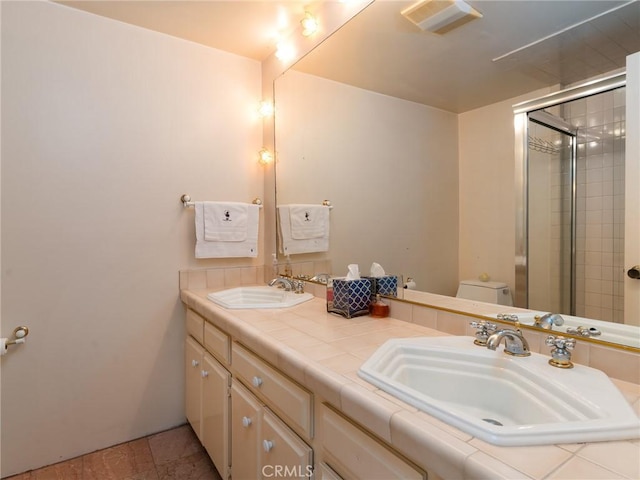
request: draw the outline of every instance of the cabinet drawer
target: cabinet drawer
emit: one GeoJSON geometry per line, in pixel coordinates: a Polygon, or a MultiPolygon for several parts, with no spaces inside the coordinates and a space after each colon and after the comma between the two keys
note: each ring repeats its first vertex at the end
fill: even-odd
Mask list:
{"type": "Polygon", "coordinates": [[[264,399],[265,403],[280,415],[294,428],[308,438],[312,438],[313,434],[312,421],[312,398],[311,393],[301,387],[245,348],[238,344],[232,343],[232,365],[238,376],[255,392],[264,399]]]}
{"type": "Polygon", "coordinates": [[[220,361],[226,365],[228,365],[230,361],[230,340],[228,335],[213,325],[205,321],[204,328],[204,345],[207,350],[220,361]]]}
{"type": "Polygon", "coordinates": [[[199,343],[203,344],[204,340],[204,324],[205,322],[203,318],[192,310],[187,308],[186,319],[186,329],[189,335],[193,336],[199,343]]]}
{"type": "Polygon", "coordinates": [[[323,404],[321,414],[323,448],[332,459],[331,464],[342,477],[353,479],[381,479],[400,478],[404,480],[415,479],[425,479],[427,474],[399,456],[329,407],[323,404]]]}

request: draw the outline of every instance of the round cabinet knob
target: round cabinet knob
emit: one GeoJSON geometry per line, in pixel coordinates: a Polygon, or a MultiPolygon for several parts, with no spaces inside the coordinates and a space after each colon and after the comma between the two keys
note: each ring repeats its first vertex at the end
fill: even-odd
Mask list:
{"type": "Polygon", "coordinates": [[[274,445],[274,444],[272,441],[268,440],[263,440],[263,447],[264,451],[268,453],[269,452],[273,449],[274,445]]]}
{"type": "Polygon", "coordinates": [[[633,279],[640,279],[640,265],[635,265],[634,267],[630,268],[627,272],[628,277],[632,278],[633,279]]]}
{"type": "Polygon", "coordinates": [[[263,380],[260,377],[254,376],[252,380],[252,383],[254,387],[258,388],[263,384],[263,380]]]}
{"type": "Polygon", "coordinates": [[[243,427],[248,428],[252,423],[252,419],[248,417],[244,416],[242,419],[242,423],[243,427]]]}
{"type": "Polygon", "coordinates": [[[201,373],[201,377],[204,378],[208,377],[209,373],[208,371],[204,370],[202,370],[201,373]]]}
{"type": "Polygon", "coordinates": [[[197,367],[199,365],[199,361],[195,360],[192,360],[191,365],[192,363],[192,367],[197,367]]]}

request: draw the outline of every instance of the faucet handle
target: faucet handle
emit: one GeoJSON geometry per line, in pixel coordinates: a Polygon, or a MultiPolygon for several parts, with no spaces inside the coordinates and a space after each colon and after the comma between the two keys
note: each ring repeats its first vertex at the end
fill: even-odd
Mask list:
{"type": "Polygon", "coordinates": [[[574,338],[567,338],[560,336],[549,335],[545,341],[546,346],[551,346],[562,349],[571,350],[575,349],[576,341],[574,338]]]}
{"type": "Polygon", "coordinates": [[[497,330],[497,325],[483,320],[479,322],[474,321],[470,322],[470,326],[478,330],[475,334],[476,338],[473,343],[480,346],[486,346],[487,344],[488,337],[497,330]]]}
{"type": "Polygon", "coordinates": [[[549,364],[555,367],[568,369],[569,368],[573,368],[573,364],[571,361],[571,355],[570,351],[574,349],[576,345],[576,340],[573,338],[567,338],[560,336],[549,335],[545,340],[545,344],[552,347],[551,352],[552,357],[549,361],[549,364]]]}

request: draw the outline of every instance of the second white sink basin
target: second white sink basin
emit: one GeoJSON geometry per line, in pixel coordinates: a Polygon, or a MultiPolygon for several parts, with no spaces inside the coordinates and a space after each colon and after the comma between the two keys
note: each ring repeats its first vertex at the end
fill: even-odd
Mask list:
{"type": "Polygon", "coordinates": [[[548,444],[628,439],[640,437],[640,420],[620,392],[602,371],[578,365],[568,370],[553,367],[548,364],[549,357],[534,353],[529,357],[515,357],[504,354],[501,347],[496,351],[474,345],[474,338],[452,336],[397,339],[387,341],[363,365],[358,372],[361,377],[405,402],[489,443],[506,446],[548,444]]]}
{"type": "Polygon", "coordinates": [[[229,289],[208,294],[207,298],[217,304],[226,308],[233,309],[264,308],[286,308],[294,306],[307,301],[313,298],[312,293],[296,293],[275,287],[263,286],[243,286],[229,289]]]}

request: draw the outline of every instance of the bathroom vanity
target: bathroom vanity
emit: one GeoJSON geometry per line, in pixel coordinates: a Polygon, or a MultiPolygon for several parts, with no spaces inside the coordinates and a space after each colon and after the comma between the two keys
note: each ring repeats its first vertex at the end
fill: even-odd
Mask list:
{"type": "MultiPolygon", "coordinates": [[[[441,421],[386,393],[358,377],[357,370],[389,338],[442,336],[450,333],[394,318],[394,304],[389,318],[360,317],[348,319],[327,313],[324,300],[317,298],[287,309],[226,310],[206,298],[211,289],[181,289],[181,298],[186,308],[187,339],[185,345],[186,391],[186,415],[223,478],[310,478],[312,471],[315,479],[356,479],[555,478],[580,477],[586,469],[607,478],[638,478],[638,441],[621,441],[584,444],[501,447],[487,443],[441,421]]],[[[462,334],[473,335],[473,330],[467,325],[472,318],[443,311],[439,315],[462,334]]],[[[640,387],[633,383],[613,380],[637,412],[640,406],[640,387]]]]}

